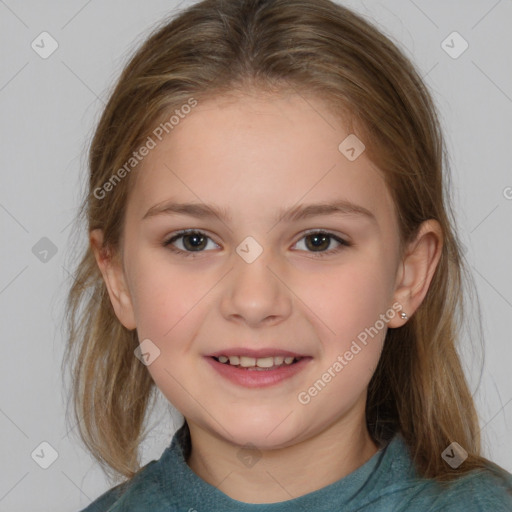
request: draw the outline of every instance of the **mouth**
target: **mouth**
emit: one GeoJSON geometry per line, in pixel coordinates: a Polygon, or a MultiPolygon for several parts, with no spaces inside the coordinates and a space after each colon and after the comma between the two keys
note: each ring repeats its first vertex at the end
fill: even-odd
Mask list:
{"type": "Polygon", "coordinates": [[[229,356],[223,355],[216,356],[212,356],[213,359],[222,364],[227,365],[241,369],[245,369],[251,371],[272,371],[282,367],[285,367],[293,365],[299,362],[304,357],[300,356],[276,356],[256,357],[233,355],[229,356]]]}
{"type": "Polygon", "coordinates": [[[250,350],[241,348],[207,355],[206,359],[217,374],[237,385],[250,388],[260,388],[275,385],[300,373],[308,364],[312,357],[287,351],[282,351],[271,349],[250,350]]]}

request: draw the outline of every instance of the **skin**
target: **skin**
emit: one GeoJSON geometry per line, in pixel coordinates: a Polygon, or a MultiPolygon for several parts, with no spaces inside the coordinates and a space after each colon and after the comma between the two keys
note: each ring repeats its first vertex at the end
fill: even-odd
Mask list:
{"type": "MultiPolygon", "coordinates": [[[[92,230],[90,240],[117,316],[127,329],[137,329],[139,340],[150,339],[161,353],[147,368],[163,395],[188,419],[193,449],[187,465],[200,477],[234,499],[250,503],[280,502],[315,491],[353,472],[378,451],[366,428],[364,411],[368,384],[378,362],[387,328],[398,328],[406,322],[397,314],[307,405],[298,402],[298,394],[311,386],[347,350],[360,332],[371,326],[397,301],[410,318],[424,298],[441,254],[442,234],[439,224],[431,219],[423,224],[417,237],[400,256],[398,231],[393,202],[380,173],[363,152],[353,163],[337,147],[350,133],[319,100],[296,95],[260,96],[233,95],[202,102],[144,159],[128,202],[120,256],[102,250],[102,230],[92,230]],[[219,350],[241,346],[253,348],[272,347],[312,356],[305,369],[291,378],[268,388],[250,389],[229,382],[212,369],[203,356],[219,350]],[[279,209],[339,199],[349,200],[373,212],[376,222],[359,215],[323,215],[297,221],[275,223],[279,209]],[[169,200],[213,204],[228,210],[232,219],[207,218],[162,214],[143,219],[148,209],[169,200]],[[208,236],[200,251],[184,258],[163,245],[178,229],[197,228],[208,236]],[[314,254],[341,246],[331,237],[317,250],[304,231],[324,229],[352,244],[320,258],[314,254]],[[237,246],[249,235],[263,248],[262,254],[249,264],[236,253],[237,246]],[[245,443],[251,443],[259,460],[249,468],[237,457],[245,443]]],[[[174,241],[174,247],[191,252],[191,238],[174,241]]]]}

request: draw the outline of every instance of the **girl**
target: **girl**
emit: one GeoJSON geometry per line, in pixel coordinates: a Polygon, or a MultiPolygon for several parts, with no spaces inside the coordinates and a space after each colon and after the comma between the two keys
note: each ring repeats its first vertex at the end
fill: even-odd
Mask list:
{"type": "Polygon", "coordinates": [[[432,100],[412,65],[390,41],[360,17],[328,0],[203,0],[155,32],[138,51],[123,72],[101,118],[91,146],[89,191],[84,204],[90,240],[69,297],[70,334],[68,356],[74,355],[74,401],[83,440],[103,466],[128,478],[89,505],[85,511],[297,511],[512,510],[512,476],[480,456],[477,417],[456,350],[464,269],[442,172],[444,147],[432,100]],[[138,451],[147,410],[157,388],[183,414],[184,422],[161,457],[139,468],[138,451]]]}

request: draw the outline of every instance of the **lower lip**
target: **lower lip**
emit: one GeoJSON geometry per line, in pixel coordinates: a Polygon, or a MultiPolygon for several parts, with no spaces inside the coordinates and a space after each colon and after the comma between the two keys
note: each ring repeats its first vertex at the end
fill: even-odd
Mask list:
{"type": "Polygon", "coordinates": [[[205,357],[212,367],[224,377],[236,384],[249,388],[268,387],[279,383],[299,373],[308,363],[312,357],[304,357],[294,364],[288,365],[283,365],[273,370],[260,370],[244,369],[224,363],[220,363],[212,357],[205,357]]]}

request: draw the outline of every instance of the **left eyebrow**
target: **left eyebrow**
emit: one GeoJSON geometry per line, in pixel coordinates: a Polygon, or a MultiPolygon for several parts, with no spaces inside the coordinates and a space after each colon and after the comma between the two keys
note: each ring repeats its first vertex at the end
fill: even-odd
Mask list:
{"type": "Polygon", "coordinates": [[[369,210],[361,206],[345,200],[337,200],[339,201],[297,206],[286,210],[281,210],[276,220],[278,222],[291,222],[304,219],[315,216],[339,214],[337,215],[352,215],[364,217],[377,223],[375,215],[369,210]]]}
{"type": "MultiPolygon", "coordinates": [[[[314,204],[300,205],[286,209],[281,209],[276,217],[275,222],[292,222],[316,216],[337,214],[340,215],[352,215],[365,217],[377,224],[376,216],[369,210],[361,206],[345,200],[339,200],[334,202],[329,202],[314,204]]],[[[199,218],[209,218],[216,217],[226,221],[230,221],[232,217],[227,209],[203,203],[180,203],[172,201],[167,201],[153,206],[146,213],[142,220],[163,214],[171,215],[176,214],[187,215],[199,218]]]]}

